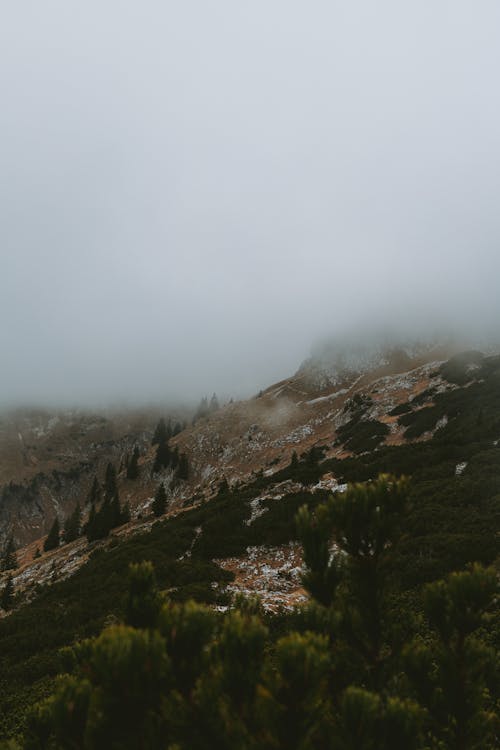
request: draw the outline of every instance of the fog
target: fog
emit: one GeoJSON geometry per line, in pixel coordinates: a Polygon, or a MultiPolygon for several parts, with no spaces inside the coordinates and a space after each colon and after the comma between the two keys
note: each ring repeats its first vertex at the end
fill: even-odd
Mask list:
{"type": "Polygon", "coordinates": [[[439,327],[480,335],[495,332],[500,306],[500,102],[497,91],[500,66],[500,5],[497,0],[408,2],[255,0],[117,1],[28,0],[0,5],[0,353],[0,404],[104,404],[124,399],[134,404],[174,398],[193,399],[213,391],[237,398],[293,373],[318,339],[386,322],[424,334],[439,327]]]}

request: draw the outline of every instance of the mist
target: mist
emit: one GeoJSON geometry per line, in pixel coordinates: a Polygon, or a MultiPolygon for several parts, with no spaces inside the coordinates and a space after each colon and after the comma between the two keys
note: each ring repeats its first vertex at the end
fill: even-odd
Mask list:
{"type": "Polygon", "coordinates": [[[495,0],[407,3],[270,0],[239,3],[230,0],[167,2],[29,0],[0,9],[0,353],[0,405],[141,403],[173,399],[194,399],[213,391],[233,397],[246,396],[294,372],[316,341],[386,324],[424,336],[440,329],[480,337],[495,336],[499,317],[500,227],[500,105],[497,93],[500,64],[500,6],[495,0]]]}

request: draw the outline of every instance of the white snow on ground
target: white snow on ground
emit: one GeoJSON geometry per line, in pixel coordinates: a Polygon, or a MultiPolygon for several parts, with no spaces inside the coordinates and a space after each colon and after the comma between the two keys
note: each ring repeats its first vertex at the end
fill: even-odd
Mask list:
{"type": "Polygon", "coordinates": [[[455,475],[458,476],[462,475],[462,474],[467,466],[467,462],[461,462],[456,465],[455,471],[455,475]]]}
{"type": "Polygon", "coordinates": [[[235,581],[225,587],[226,591],[233,594],[241,593],[247,596],[258,595],[264,608],[271,611],[275,611],[280,608],[290,609],[307,599],[300,580],[302,572],[302,552],[301,547],[296,541],[286,545],[275,547],[248,547],[245,556],[238,558],[230,558],[213,561],[224,569],[232,571],[235,575],[235,581]]]}
{"type": "Polygon", "coordinates": [[[435,426],[435,431],[445,427],[448,423],[448,419],[447,415],[442,416],[437,422],[435,426]]]}
{"type": "Polygon", "coordinates": [[[312,405],[316,404],[330,400],[333,400],[338,397],[347,393],[349,389],[344,388],[327,395],[316,398],[303,402],[308,405],[312,405]]]}
{"type": "Polygon", "coordinates": [[[269,508],[261,505],[262,498],[259,497],[252,499],[250,503],[251,513],[250,517],[244,521],[245,525],[249,526],[258,518],[267,512],[268,512],[269,508]]]}

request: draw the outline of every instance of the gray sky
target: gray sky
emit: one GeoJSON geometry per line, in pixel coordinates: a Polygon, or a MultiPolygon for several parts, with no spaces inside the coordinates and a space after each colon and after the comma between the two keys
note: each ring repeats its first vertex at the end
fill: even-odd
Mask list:
{"type": "Polygon", "coordinates": [[[245,0],[135,0],[25,0],[0,3],[0,352],[0,402],[101,402],[124,398],[137,402],[216,391],[236,395],[249,393],[294,371],[316,338],[381,319],[425,326],[429,320],[479,327],[497,323],[499,311],[500,231],[500,4],[497,0],[331,1],[245,0]]]}

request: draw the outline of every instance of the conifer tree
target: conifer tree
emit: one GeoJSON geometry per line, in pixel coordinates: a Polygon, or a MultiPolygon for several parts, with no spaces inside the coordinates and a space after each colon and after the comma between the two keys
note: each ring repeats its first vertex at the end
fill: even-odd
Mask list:
{"type": "Polygon", "coordinates": [[[216,411],[220,408],[218,399],[214,391],[210,401],[209,411],[212,412],[216,411]]]}
{"type": "Polygon", "coordinates": [[[92,505],[97,505],[100,500],[101,490],[99,482],[96,475],[94,478],[89,494],[89,503],[92,505]]]}
{"type": "Polygon", "coordinates": [[[47,537],[44,543],[44,551],[48,551],[54,549],[58,547],[60,543],[60,524],[57,514],[47,537]]]}
{"type": "Polygon", "coordinates": [[[97,531],[97,514],[95,504],[91,504],[89,515],[88,519],[84,527],[84,532],[87,537],[88,541],[91,542],[98,538],[96,535],[97,531]]]}
{"type": "Polygon", "coordinates": [[[152,445],[157,445],[162,442],[168,441],[171,436],[170,420],[167,428],[164,418],[160,418],[160,419],[155,429],[152,440],[152,445]]]}
{"type": "Polygon", "coordinates": [[[181,433],[184,428],[182,424],[178,421],[177,421],[174,426],[173,430],[172,431],[172,437],[173,437],[181,433]]]}
{"type": "Polygon", "coordinates": [[[493,648],[481,642],[477,637],[477,631],[488,623],[488,612],[499,592],[498,575],[494,568],[487,569],[475,563],[469,570],[453,573],[446,579],[426,585],[423,598],[424,611],[437,636],[437,644],[433,647],[420,640],[414,643],[406,652],[406,668],[416,688],[418,699],[429,712],[433,734],[447,749],[464,750],[487,747],[493,743],[500,726],[495,719],[495,697],[491,678],[498,666],[498,656],[493,648]]]}
{"type": "Polygon", "coordinates": [[[80,505],[78,502],[74,510],[66,520],[64,525],[63,536],[64,542],[68,543],[77,539],[81,533],[81,517],[82,517],[80,505]]]}
{"type": "Polygon", "coordinates": [[[7,611],[11,609],[12,607],[14,596],[14,588],[12,578],[10,574],[0,597],[0,606],[3,610],[7,611]]]}
{"type": "Polygon", "coordinates": [[[132,456],[127,466],[127,478],[131,480],[135,480],[139,475],[139,470],[138,461],[140,454],[139,449],[136,445],[133,452],[132,456]]]}
{"type": "Polygon", "coordinates": [[[129,584],[125,607],[125,624],[137,628],[151,628],[156,626],[160,612],[162,601],[157,585],[153,565],[146,561],[141,563],[131,564],[129,568],[129,584]]]}
{"type": "Polygon", "coordinates": [[[117,483],[116,470],[113,464],[109,462],[106,467],[104,489],[104,495],[105,499],[112,500],[117,492],[117,483]]]}
{"type": "Polygon", "coordinates": [[[170,457],[170,467],[175,471],[177,467],[179,462],[179,453],[178,448],[176,445],[172,451],[171,450],[170,457]]]}
{"type": "Polygon", "coordinates": [[[189,464],[187,455],[184,453],[180,453],[179,460],[176,472],[176,475],[178,479],[186,481],[189,479],[189,464]]]}
{"type": "Polygon", "coordinates": [[[167,440],[161,440],[158,444],[153,467],[153,473],[157,473],[163,469],[169,467],[171,460],[171,454],[169,446],[167,440]]]}
{"type": "Polygon", "coordinates": [[[110,525],[107,533],[112,529],[121,525],[122,523],[122,510],[119,495],[117,491],[114,496],[110,503],[110,525]]]}
{"type": "Polygon", "coordinates": [[[130,506],[128,502],[126,502],[123,507],[121,513],[121,521],[120,525],[122,525],[128,523],[131,519],[131,517],[130,506]]]}
{"type": "Polygon", "coordinates": [[[11,534],[7,540],[7,544],[3,555],[1,561],[1,567],[0,565],[2,571],[13,570],[18,567],[16,552],[13,537],[11,534]]]}
{"type": "Polygon", "coordinates": [[[167,504],[167,497],[165,489],[164,483],[161,483],[158,487],[156,492],[152,506],[152,510],[155,516],[159,517],[163,515],[165,512],[167,504]]]}

